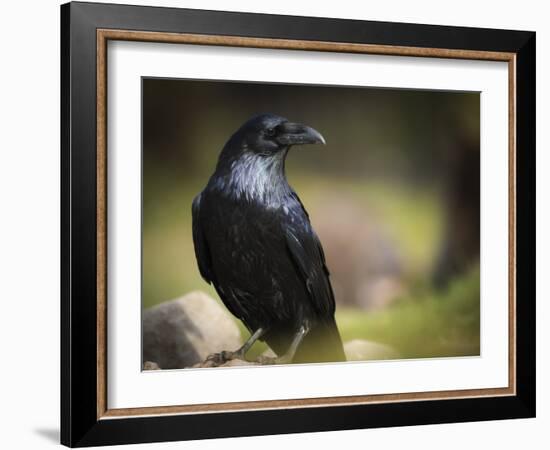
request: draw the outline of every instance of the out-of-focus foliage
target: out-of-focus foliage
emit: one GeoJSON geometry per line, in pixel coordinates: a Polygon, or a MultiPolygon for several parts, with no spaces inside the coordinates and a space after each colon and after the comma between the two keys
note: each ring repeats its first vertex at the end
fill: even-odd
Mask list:
{"type": "Polygon", "coordinates": [[[372,312],[362,312],[343,308],[338,311],[337,318],[344,341],[357,338],[369,339],[393,346],[405,358],[416,358],[446,356],[461,356],[478,355],[480,347],[480,313],[479,268],[475,267],[459,279],[455,279],[445,292],[435,291],[427,287],[419,288],[398,299],[395,304],[383,310],[372,312]]]}
{"type": "MultiPolygon", "coordinates": [[[[287,177],[299,195],[324,246],[337,303],[337,321],[344,339],[363,338],[392,345],[405,357],[468,355],[479,353],[479,276],[476,268],[479,262],[479,184],[479,126],[479,94],[404,90],[251,84],[243,83],[145,79],[143,87],[143,262],[142,300],[144,308],[194,290],[203,290],[218,299],[214,289],[201,279],[195,261],[191,231],[191,201],[205,185],[226,139],[252,114],[269,111],[313,126],[325,136],[328,145],[292,148],[286,163],[287,177]]],[[[261,352],[261,346],[255,346],[254,352],[261,352]]]]}

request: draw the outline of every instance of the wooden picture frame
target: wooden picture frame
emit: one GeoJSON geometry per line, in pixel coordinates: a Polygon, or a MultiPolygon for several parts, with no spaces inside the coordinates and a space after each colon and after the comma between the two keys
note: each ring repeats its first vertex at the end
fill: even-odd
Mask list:
{"type": "Polygon", "coordinates": [[[61,7],[61,143],[62,260],[61,301],[61,442],[69,446],[83,446],[301,432],[528,417],[535,414],[535,33],[529,32],[359,21],[85,3],[69,3],[61,7]],[[509,382],[506,388],[283,400],[210,404],[197,406],[185,405],[111,410],[107,404],[106,346],[107,332],[106,284],[107,280],[106,226],[107,78],[107,44],[108,40],[117,40],[333,52],[505,61],[509,68],[509,301],[509,382]]]}

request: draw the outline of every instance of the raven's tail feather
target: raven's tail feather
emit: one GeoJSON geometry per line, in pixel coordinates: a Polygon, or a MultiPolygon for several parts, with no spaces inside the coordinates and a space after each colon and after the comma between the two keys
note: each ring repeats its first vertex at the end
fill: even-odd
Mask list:
{"type": "Polygon", "coordinates": [[[340,334],[334,319],[328,321],[317,323],[306,335],[297,350],[292,363],[338,362],[346,361],[346,358],[340,334]]]}

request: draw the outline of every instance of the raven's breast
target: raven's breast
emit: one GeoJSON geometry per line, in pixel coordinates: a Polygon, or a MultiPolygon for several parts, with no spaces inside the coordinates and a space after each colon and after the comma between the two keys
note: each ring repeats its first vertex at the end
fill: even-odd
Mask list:
{"type": "Polygon", "coordinates": [[[259,203],[239,201],[219,194],[204,195],[201,206],[201,217],[212,260],[216,288],[229,309],[244,322],[251,331],[261,327],[295,330],[299,327],[304,317],[311,313],[306,289],[297,272],[288,252],[284,231],[288,217],[288,207],[268,208],[259,203]]]}

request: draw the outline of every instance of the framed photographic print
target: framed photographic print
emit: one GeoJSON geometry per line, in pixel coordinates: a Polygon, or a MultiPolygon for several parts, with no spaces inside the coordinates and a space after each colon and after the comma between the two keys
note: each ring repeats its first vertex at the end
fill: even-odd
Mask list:
{"type": "Polygon", "coordinates": [[[61,441],[69,447],[530,417],[535,416],[535,33],[531,32],[70,2],[61,7],[61,44],[62,356],[61,441]]]}

